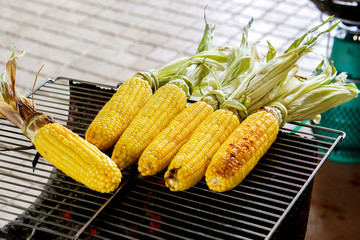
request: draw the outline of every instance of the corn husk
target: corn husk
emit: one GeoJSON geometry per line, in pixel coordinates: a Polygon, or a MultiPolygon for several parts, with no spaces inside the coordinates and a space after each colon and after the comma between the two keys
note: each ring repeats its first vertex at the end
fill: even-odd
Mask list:
{"type": "Polygon", "coordinates": [[[200,85],[201,81],[212,71],[222,71],[224,68],[222,64],[228,61],[228,55],[226,52],[218,50],[211,50],[212,43],[215,32],[215,27],[207,22],[205,17],[205,29],[201,40],[194,56],[178,59],[171,62],[160,69],[152,70],[144,73],[151,84],[155,85],[155,90],[160,87],[168,83],[175,84],[184,90],[188,98],[190,98],[196,86],[200,85]]]}
{"type": "Polygon", "coordinates": [[[248,42],[248,31],[252,23],[252,18],[247,25],[243,28],[242,35],[242,39],[239,46],[232,45],[222,46],[217,49],[221,51],[227,52],[227,60],[226,67],[222,70],[220,76],[213,72],[211,73],[212,78],[203,79],[202,84],[199,85],[199,92],[201,96],[203,96],[201,100],[211,105],[214,109],[218,109],[235,90],[238,87],[245,77],[251,70],[254,65],[253,61],[256,61],[254,57],[251,55],[252,51],[249,47],[248,42]]]}
{"type": "Polygon", "coordinates": [[[323,56],[323,61],[324,69],[318,74],[307,77],[300,77],[296,75],[296,71],[290,76],[286,80],[279,88],[277,96],[271,101],[266,104],[267,106],[275,105],[282,111],[283,119],[282,125],[286,122],[311,120],[318,124],[322,118],[320,114],[332,108],[336,107],[357,97],[359,92],[359,91],[354,83],[346,83],[347,73],[342,73],[338,74],[333,64],[329,62],[325,56],[323,56]]]}
{"type": "Polygon", "coordinates": [[[33,143],[33,138],[39,129],[44,125],[51,122],[54,122],[54,119],[37,111],[36,111],[34,103],[25,97],[18,94],[15,87],[16,77],[17,60],[26,53],[23,52],[15,57],[16,49],[14,47],[14,51],[7,63],[5,72],[1,75],[0,102],[0,116],[6,119],[22,130],[23,134],[29,138],[33,143]]]}
{"type": "Polygon", "coordinates": [[[276,56],[276,49],[268,42],[269,49],[265,60],[261,61],[257,57],[256,49],[253,48],[252,58],[258,60],[252,62],[253,66],[250,73],[241,82],[238,87],[230,97],[226,100],[222,106],[222,108],[233,108],[237,110],[238,116],[242,119],[270,101],[278,94],[279,86],[285,84],[284,82],[297,68],[298,61],[305,55],[312,52],[320,36],[330,31],[336,27],[338,23],[333,25],[317,34],[318,35],[313,35],[314,32],[332,19],[331,17],[321,24],[311,29],[306,33],[294,41],[286,51],[281,56],[276,56]]]}

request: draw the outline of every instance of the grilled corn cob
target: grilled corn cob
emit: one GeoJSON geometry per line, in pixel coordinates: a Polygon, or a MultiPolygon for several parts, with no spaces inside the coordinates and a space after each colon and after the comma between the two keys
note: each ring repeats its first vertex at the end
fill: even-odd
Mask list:
{"type": "Polygon", "coordinates": [[[151,88],[148,82],[143,79],[141,75],[137,75],[124,82],[112,97],[99,112],[91,123],[86,132],[85,139],[99,148],[101,151],[105,151],[113,147],[124,131],[127,128],[131,121],[148,100],[152,94],[151,88]]]}
{"type": "Polygon", "coordinates": [[[172,159],[178,151],[187,141],[198,125],[209,115],[213,112],[213,107],[203,101],[199,101],[188,106],[162,131],[155,138],[144,151],[138,162],[138,171],[144,176],[153,175],[161,171],[167,167],[172,159]]]}
{"type": "Polygon", "coordinates": [[[116,144],[111,158],[118,166],[121,170],[129,166],[138,160],[144,150],[148,145],[156,136],[162,130],[170,123],[170,121],[184,109],[186,105],[186,95],[184,91],[174,84],[169,83],[160,88],[153,94],[149,100],[136,116],[125,131],[116,144]]]}
{"type": "MultiPolygon", "coordinates": [[[[312,47],[320,35],[334,28],[334,26],[314,37],[307,39],[305,43],[301,45],[301,41],[306,38],[306,36],[319,28],[319,26],[312,29],[303,36],[295,41],[290,47],[286,53],[279,57],[274,58],[274,49],[270,47],[266,63],[254,62],[249,59],[259,59],[255,51],[251,51],[249,57],[247,50],[246,38],[244,38],[242,46],[235,56],[234,64],[229,65],[219,81],[222,83],[238,78],[238,87],[230,97],[222,102],[221,108],[230,110],[234,112],[242,119],[246,117],[250,108],[256,109],[273,97],[280,84],[286,79],[286,77],[293,69],[300,57],[311,51],[312,47]],[[239,64],[247,67],[238,68],[239,64]]],[[[201,175],[196,176],[190,168],[184,168],[183,166],[173,167],[177,159],[187,144],[185,144],[179,151],[170,165],[168,170],[165,175],[165,182],[170,189],[174,191],[186,189],[201,179],[201,175]],[[180,173],[183,169],[187,169],[196,180],[190,184],[184,183],[185,187],[181,185],[180,177],[186,179],[186,173],[180,173]]],[[[205,169],[208,164],[206,161],[198,161],[197,169],[205,169]]],[[[244,33],[246,37],[246,31],[244,33]]],[[[190,138],[189,143],[192,138],[190,138]]]]}
{"type": "Polygon", "coordinates": [[[279,87],[273,102],[268,103],[266,107],[262,108],[257,112],[249,116],[232,134],[225,142],[214,156],[205,174],[206,182],[211,190],[221,192],[231,189],[241,182],[254,167],[275,140],[280,127],[287,122],[310,120],[317,122],[320,118],[319,114],[350,100],[358,96],[359,91],[354,83],[345,84],[346,77],[344,73],[336,76],[336,69],[329,63],[325,56],[323,60],[325,68],[320,74],[306,78],[290,75],[279,87]],[[307,79],[305,81],[298,79],[307,79]]]}
{"type": "Polygon", "coordinates": [[[270,147],[275,140],[279,129],[279,126],[275,116],[273,114],[263,109],[256,113],[252,114],[241,123],[237,128],[229,137],[219,149],[213,157],[205,173],[205,179],[210,190],[221,192],[231,189],[239,184],[253,168],[270,147]]]}
{"type": "Polygon", "coordinates": [[[122,176],[120,171],[112,160],[93,145],[68,129],[56,123],[49,123],[40,128],[34,137],[33,143],[36,149],[40,154],[42,156],[63,172],[77,181],[82,183],[89,188],[98,192],[107,193],[114,191],[118,186],[121,181],[122,176]]]}
{"type": "Polygon", "coordinates": [[[29,138],[39,153],[61,171],[91,189],[99,192],[106,193],[113,191],[117,188],[121,181],[122,174],[114,162],[106,155],[93,145],[68,129],[54,122],[52,118],[36,111],[33,103],[24,97],[16,93],[15,85],[16,65],[17,56],[10,59],[7,64],[6,69],[6,74],[1,75],[0,98],[0,116],[4,117],[22,130],[23,134],[29,138]],[[5,79],[7,73],[8,79],[5,79]]]}
{"type": "Polygon", "coordinates": [[[182,147],[171,162],[165,174],[165,185],[170,188],[171,191],[182,191],[191,187],[201,180],[210,161],[212,156],[231,133],[239,124],[238,118],[231,111],[225,110],[217,110],[210,114],[196,129],[186,144],[182,146],[182,147]]]}

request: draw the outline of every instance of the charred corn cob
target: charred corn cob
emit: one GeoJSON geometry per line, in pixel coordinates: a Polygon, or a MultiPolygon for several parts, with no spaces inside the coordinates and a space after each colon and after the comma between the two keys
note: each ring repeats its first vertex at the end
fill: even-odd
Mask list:
{"type": "Polygon", "coordinates": [[[203,178],[206,169],[212,157],[220,146],[237,126],[239,125],[239,121],[236,115],[227,110],[217,110],[210,114],[196,129],[188,141],[179,151],[171,162],[165,174],[165,185],[170,188],[171,191],[183,191],[193,186],[203,178]]]}
{"type": "Polygon", "coordinates": [[[264,110],[261,110],[256,113],[252,114],[242,122],[223,144],[213,157],[205,173],[205,180],[210,190],[221,192],[231,189],[239,184],[253,168],[270,147],[273,142],[275,141],[279,128],[278,122],[273,114],[264,110]]]}
{"type": "Polygon", "coordinates": [[[151,88],[148,82],[143,79],[141,75],[137,75],[124,82],[112,97],[99,112],[91,123],[86,132],[85,139],[96,146],[102,151],[105,151],[113,147],[124,131],[127,128],[131,121],[148,100],[152,94],[151,88]]]}
{"type": "Polygon", "coordinates": [[[167,167],[172,159],[178,151],[187,141],[198,125],[209,115],[213,112],[213,107],[203,101],[199,101],[188,106],[162,131],[155,138],[144,151],[138,162],[138,171],[144,176],[153,175],[161,171],[167,167]]]}
{"type": "Polygon", "coordinates": [[[170,83],[158,89],[136,116],[125,131],[116,144],[111,158],[118,166],[121,170],[136,162],[144,150],[148,145],[156,136],[162,130],[186,107],[186,94],[182,89],[175,85],[170,83]]]}
{"type": "MultiPolygon", "coordinates": [[[[250,108],[256,109],[274,97],[274,93],[278,90],[279,86],[286,78],[290,71],[292,71],[300,57],[309,52],[319,36],[325,32],[329,31],[334,28],[331,27],[317,36],[307,39],[304,44],[300,44],[303,39],[309,34],[318,29],[320,27],[315,27],[303,36],[295,41],[290,47],[286,53],[279,57],[275,58],[274,51],[270,47],[266,63],[255,62],[250,59],[259,59],[260,56],[255,51],[251,51],[249,57],[247,49],[246,38],[242,39],[244,43],[238,52],[235,52],[233,64],[227,67],[220,80],[220,85],[238,78],[239,80],[233,82],[238,83],[237,88],[229,98],[222,101],[221,108],[230,110],[237,113],[240,119],[246,118],[250,108]]],[[[202,178],[204,172],[198,175],[190,168],[186,168],[182,165],[174,166],[177,162],[181,162],[178,158],[186,148],[187,144],[191,142],[192,136],[186,145],[183,146],[170,164],[168,170],[165,174],[165,182],[170,189],[174,191],[180,190],[184,190],[193,185],[202,178]],[[186,178],[186,173],[197,179],[188,185],[184,180],[186,186],[181,186],[180,178],[186,178]],[[182,174],[181,170],[188,171],[182,174]]],[[[204,160],[197,161],[197,165],[193,164],[195,169],[205,169],[209,163],[204,160]]],[[[188,150],[190,157],[192,153],[188,150]]],[[[234,85],[230,83],[231,88],[234,85]]],[[[246,37],[246,31],[244,33],[246,37]]]]}
{"type": "Polygon", "coordinates": [[[120,171],[112,160],[93,145],[68,129],[56,123],[49,123],[40,128],[34,137],[33,143],[36,149],[40,154],[42,156],[63,172],[77,181],[82,183],[89,188],[98,192],[107,193],[114,191],[118,186],[121,181],[122,176],[120,171]]]}
{"type": "Polygon", "coordinates": [[[359,91],[354,83],[345,84],[346,77],[344,73],[336,76],[336,69],[329,63],[325,56],[323,60],[325,68],[320,74],[306,78],[300,77],[293,75],[289,75],[285,82],[279,86],[273,101],[267,104],[268,106],[249,116],[232,134],[225,142],[214,156],[205,174],[206,182],[211,190],[221,192],[231,189],[241,182],[254,167],[275,140],[280,127],[287,122],[310,120],[317,122],[320,118],[319,114],[350,100],[358,96],[359,91]],[[305,81],[298,79],[307,79],[305,81]]]}
{"type": "Polygon", "coordinates": [[[33,103],[24,97],[17,94],[15,89],[16,59],[19,57],[12,57],[8,62],[6,67],[7,81],[5,78],[6,74],[1,75],[0,100],[0,116],[4,117],[22,130],[23,134],[29,138],[39,153],[61,171],[93,190],[104,193],[107,193],[115,190],[121,182],[121,173],[114,162],[106,155],[93,145],[68,129],[54,122],[52,118],[36,111],[33,103]]]}
{"type": "MultiPolygon", "coordinates": [[[[287,102],[298,95],[293,92],[300,92],[301,84],[297,84],[294,89],[283,89],[283,86],[290,86],[286,79],[294,77],[296,79],[296,63],[300,57],[311,51],[319,36],[335,27],[335,25],[315,36],[310,35],[325,23],[310,30],[302,36],[294,41],[284,54],[278,57],[275,56],[273,47],[269,44],[269,52],[267,57],[267,61],[260,70],[255,68],[253,73],[249,74],[250,81],[243,81],[229,99],[224,102],[223,107],[229,102],[230,109],[234,99],[238,101],[235,105],[239,106],[238,103],[245,104],[247,112],[253,112],[261,106],[265,106],[269,103],[275,107],[266,107],[266,109],[270,109],[276,118],[272,118],[271,114],[262,111],[252,115],[235,131],[214,156],[206,172],[206,180],[209,188],[215,191],[224,191],[232,188],[238,184],[251,170],[270,146],[275,139],[280,125],[281,126],[292,116],[288,114],[287,107],[291,106],[287,102]],[[283,101],[276,102],[277,96],[284,94],[291,97],[283,99],[283,101]]],[[[308,100],[303,101],[297,101],[294,106],[297,110],[302,108],[306,104],[308,100]]],[[[304,89],[308,90],[310,89],[307,85],[304,89]]]]}

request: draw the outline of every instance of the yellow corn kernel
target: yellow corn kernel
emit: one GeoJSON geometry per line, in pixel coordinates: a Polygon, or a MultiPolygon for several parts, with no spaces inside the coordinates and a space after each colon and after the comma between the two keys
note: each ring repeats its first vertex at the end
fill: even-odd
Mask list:
{"type": "Polygon", "coordinates": [[[180,148],[187,142],[191,135],[200,123],[209,115],[213,112],[213,107],[206,103],[201,101],[188,105],[179,115],[178,114],[164,130],[160,132],[144,151],[138,162],[138,171],[144,176],[153,175],[161,171],[167,167],[180,148]]]}
{"type": "Polygon", "coordinates": [[[263,110],[262,110],[248,116],[225,142],[213,157],[210,164],[205,173],[205,178],[209,189],[217,192],[221,192],[229,190],[233,188],[239,184],[255,166],[259,160],[267,151],[275,140],[277,136],[279,129],[278,123],[273,114],[263,110]]]}
{"type": "Polygon", "coordinates": [[[148,82],[139,76],[134,76],[121,85],[117,91],[99,112],[86,131],[85,139],[96,146],[102,151],[106,151],[115,145],[120,136],[129,125],[132,120],[149,99],[152,94],[151,88],[148,82]]]}
{"type": "Polygon", "coordinates": [[[216,110],[207,117],[196,129],[188,141],[179,151],[171,162],[165,174],[165,184],[169,187],[171,191],[182,191],[191,187],[200,181],[204,177],[205,171],[212,157],[221,145],[239,124],[238,118],[231,111],[225,110],[216,110]]]}
{"type": "Polygon", "coordinates": [[[46,159],[56,167],[67,175],[91,189],[103,193],[108,193],[113,191],[120,185],[122,174],[113,161],[96,147],[87,141],[63,126],[56,123],[51,123],[45,125],[39,129],[34,138],[34,144],[37,151],[46,159]]]}
{"type": "Polygon", "coordinates": [[[111,158],[118,166],[121,170],[129,166],[137,161],[145,149],[154,138],[186,107],[186,96],[183,90],[173,84],[166,84],[158,89],[151,97],[145,105],[139,112],[125,131],[116,144],[111,158]]]}

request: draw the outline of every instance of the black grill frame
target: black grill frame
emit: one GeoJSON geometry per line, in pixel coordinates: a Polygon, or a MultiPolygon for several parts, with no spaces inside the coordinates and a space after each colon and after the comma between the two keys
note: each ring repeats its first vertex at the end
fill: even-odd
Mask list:
{"type": "MultiPolygon", "coordinates": [[[[35,149],[24,149],[2,152],[0,159],[6,166],[0,165],[0,174],[7,179],[0,178],[0,182],[7,185],[0,188],[4,193],[14,191],[11,186],[20,187],[19,198],[0,193],[0,206],[8,206],[0,211],[18,219],[11,220],[0,217],[0,220],[8,221],[0,233],[7,238],[19,234],[34,239],[57,237],[64,239],[85,239],[89,237],[96,239],[130,238],[144,239],[277,239],[279,226],[283,225],[284,220],[290,216],[295,208],[303,208],[306,224],[313,179],[321,166],[335,148],[338,142],[345,138],[344,132],[298,122],[288,124],[280,130],[279,136],[268,152],[244,181],[233,190],[223,193],[215,193],[208,190],[204,181],[184,192],[172,193],[162,183],[163,173],[144,178],[138,175],[136,165],[123,172],[124,177],[120,187],[112,194],[102,194],[91,191],[54,168],[45,160],[41,158],[34,172],[31,164],[36,153],[35,149]],[[21,186],[14,179],[33,182],[34,193],[29,194],[21,191],[21,186]],[[17,203],[26,202],[28,197],[33,198],[28,203],[29,207],[19,207],[17,203]],[[295,206],[305,197],[306,204],[299,207],[295,206]],[[334,137],[324,136],[320,132],[332,133],[334,137]]],[[[59,77],[47,80],[27,96],[33,96],[38,109],[54,117],[58,122],[67,126],[79,135],[84,137],[85,130],[97,112],[116,90],[119,86],[114,87],[70,78],[59,77]]],[[[25,147],[31,145],[29,141],[21,135],[20,131],[6,121],[0,120],[1,141],[5,143],[3,148],[12,146],[25,147]]],[[[304,234],[303,228],[300,234],[304,234]]]]}

